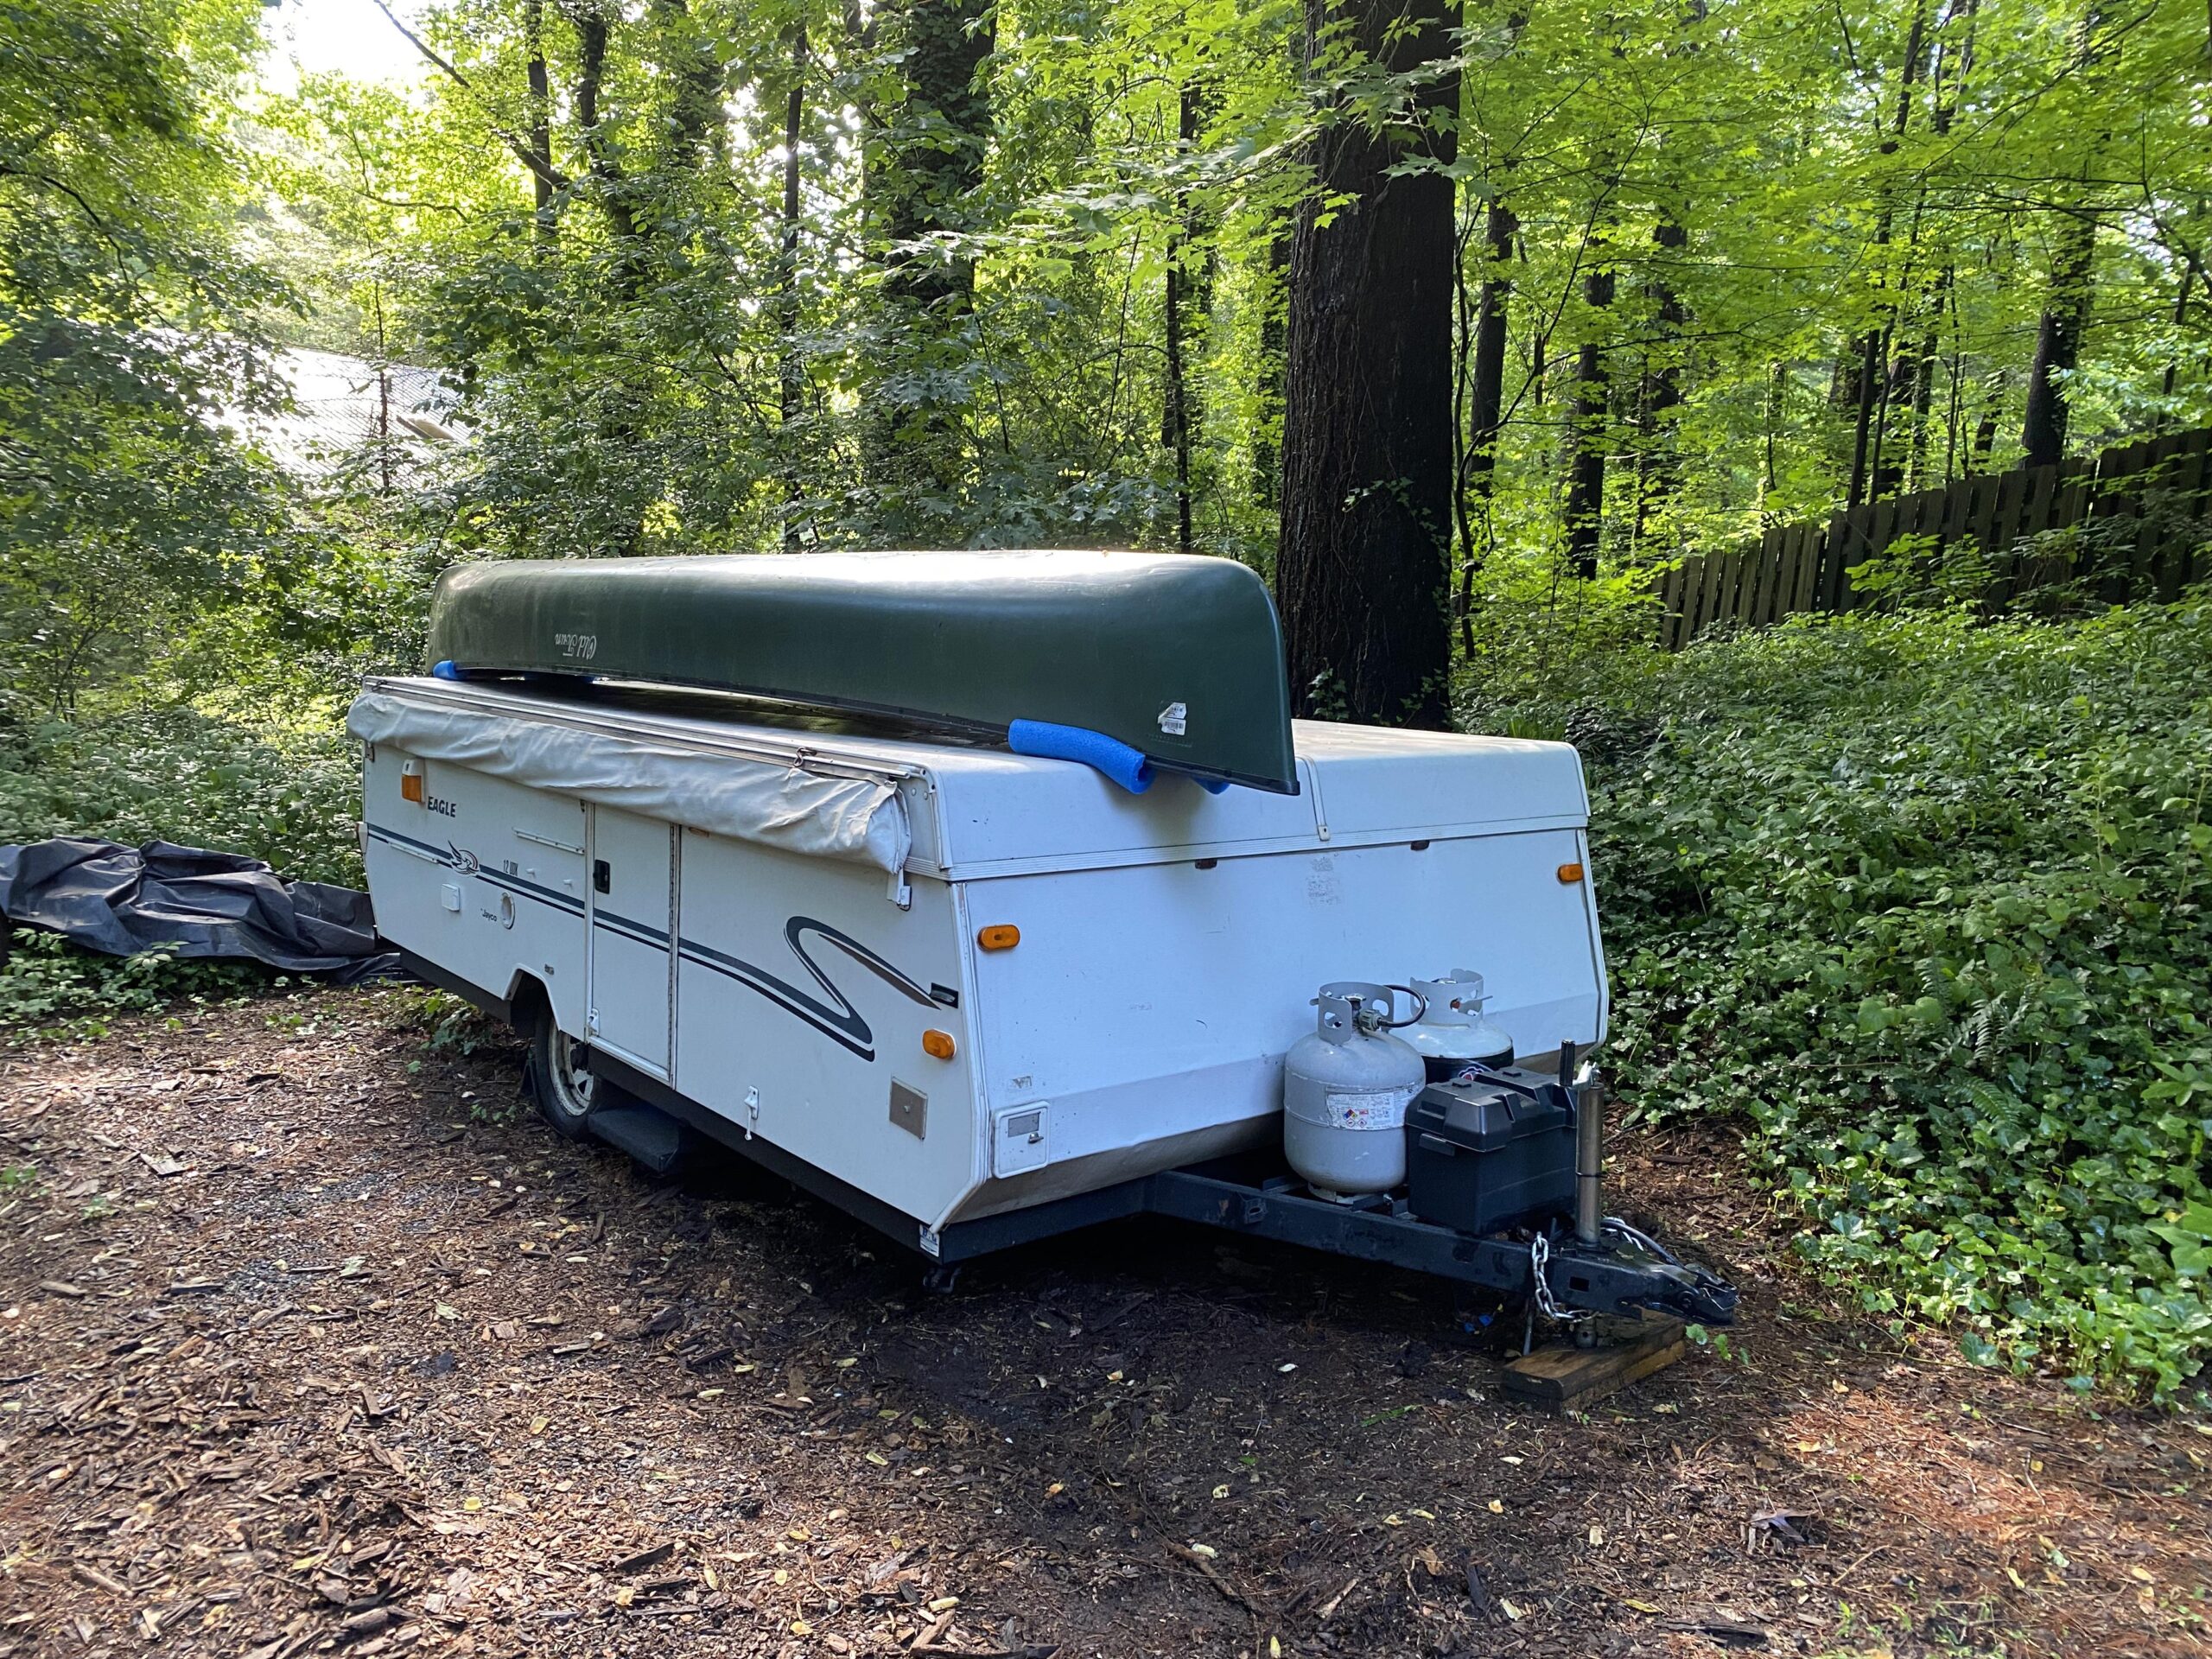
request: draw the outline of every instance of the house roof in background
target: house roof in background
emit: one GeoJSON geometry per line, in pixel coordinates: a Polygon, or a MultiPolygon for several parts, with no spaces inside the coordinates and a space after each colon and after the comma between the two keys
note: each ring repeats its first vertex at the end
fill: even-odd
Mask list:
{"type": "Polygon", "coordinates": [[[450,423],[456,400],[434,371],[406,364],[379,365],[360,358],[309,349],[289,349],[276,353],[274,365],[292,391],[293,408],[271,416],[237,410],[226,411],[223,422],[252,441],[288,472],[306,479],[326,478],[360,461],[379,441],[388,439],[398,454],[411,461],[421,459],[434,447],[467,441],[450,423]]]}

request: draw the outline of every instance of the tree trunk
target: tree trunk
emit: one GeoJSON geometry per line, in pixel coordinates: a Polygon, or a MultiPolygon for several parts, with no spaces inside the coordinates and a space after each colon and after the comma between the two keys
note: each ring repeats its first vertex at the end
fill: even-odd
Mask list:
{"type": "Polygon", "coordinates": [[[1972,440],[1970,457],[1967,470],[1969,475],[1986,474],[1992,461],[2004,390],[2001,379],[1991,385],[1972,440]]]}
{"type": "Polygon", "coordinates": [[[664,131],[665,149],[658,159],[662,165],[696,173],[707,157],[709,142],[722,124],[722,67],[709,35],[690,16],[687,0],[654,0],[655,48],[659,72],[674,92],[664,131]]]}
{"type": "MultiPolygon", "coordinates": [[[[1596,576],[1603,522],[1610,381],[1603,342],[1586,336],[1579,348],[1568,425],[1569,461],[1564,515],[1567,556],[1580,578],[1589,581],[1596,576]]],[[[1610,267],[1593,267],[1585,276],[1583,298],[1590,315],[1585,319],[1586,328],[1594,337],[1599,315],[1610,307],[1615,296],[1616,277],[1610,267]]]]}
{"type": "MultiPolygon", "coordinates": [[[[1276,576],[1294,701],[1301,712],[1339,709],[1353,720],[1441,728],[1447,720],[1450,638],[1446,605],[1452,477],[1452,335],[1454,187],[1446,175],[1427,170],[1391,175],[1391,169],[1420,155],[1449,165],[1454,137],[1418,119],[1395,121],[1374,132],[1355,117],[1324,129],[1314,157],[1316,187],[1300,213],[1291,267],[1282,514],[1276,576]],[[1323,226],[1318,204],[1324,198],[1344,202],[1323,226]]],[[[1452,52],[1451,11],[1442,0],[1307,0],[1309,51],[1340,24],[1349,24],[1351,43],[1389,73],[1404,74],[1452,52]]],[[[1421,87],[1413,116],[1457,112],[1460,82],[1453,73],[1421,87]]]]}
{"type": "Polygon", "coordinates": [[[1904,486],[1905,469],[1898,463],[1891,440],[1891,414],[1901,406],[1910,407],[1914,398],[1912,359],[1896,338],[1903,319],[1894,315],[1891,325],[1883,331],[1883,372],[1878,392],[1870,474],[1872,496],[1878,499],[1897,494],[1904,486]]]}
{"type": "MultiPolygon", "coordinates": [[[[602,125],[599,101],[603,85],[610,41],[608,19],[603,6],[595,3],[586,4],[573,16],[578,36],[578,72],[575,103],[576,120],[587,156],[588,171],[598,186],[601,204],[615,234],[626,243],[636,238],[637,227],[629,197],[629,187],[602,125]]],[[[623,279],[626,283],[634,273],[627,268],[626,254],[623,279]]]]}
{"type": "Polygon", "coordinates": [[[799,343],[801,308],[798,279],[801,223],[801,175],[799,148],[804,120],[804,81],[808,58],[808,39],[803,22],[794,29],[791,52],[791,80],[786,104],[779,280],[779,423],[786,453],[786,503],[782,543],[786,551],[796,550],[799,543],[798,509],[804,496],[803,480],[791,429],[804,415],[804,366],[799,343]]]}
{"type": "Polygon", "coordinates": [[[1905,486],[1909,490],[1924,487],[1936,383],[1941,365],[1939,328],[1949,302],[1954,269],[1948,262],[1938,274],[1931,298],[1928,321],[1922,335],[1913,369],[1912,416],[1905,486]]]}
{"type": "MultiPolygon", "coordinates": [[[[1193,239],[1187,191],[1179,191],[1174,231],[1171,235],[1166,264],[1164,317],[1166,367],[1163,404],[1163,435],[1173,454],[1176,486],[1179,551],[1189,554],[1193,549],[1191,475],[1192,397],[1187,361],[1185,311],[1195,285],[1183,268],[1193,239]]],[[[1198,87],[1194,79],[1183,86],[1179,100],[1179,143],[1185,158],[1194,149],[1198,133],[1200,105],[1198,87]]]]}
{"type": "Polygon", "coordinates": [[[2028,386],[2023,429],[2024,464],[2030,467],[2054,464],[2063,455],[2070,410],[2063,378],[2075,368],[2090,305],[2097,220],[2093,213],[2076,212],[2063,226],[2055,269],[2041,318],[2028,386]]]}
{"type": "MultiPolygon", "coordinates": [[[[1878,399],[1885,397],[1888,351],[1902,299],[1892,298],[1888,316],[1868,329],[1859,346],[1853,465],[1847,495],[1847,506],[1854,507],[1868,498],[1871,464],[1875,459],[1878,399]]],[[[1884,156],[1894,154],[1909,124],[1913,91],[1920,74],[1926,33],[1926,0],[1916,0],[1908,35],[1901,68],[1893,129],[1878,148],[1884,156]]],[[[1885,251],[1892,239],[1892,212],[1886,198],[1877,213],[1874,245],[1885,251]]]]}
{"type": "Polygon", "coordinates": [[[1511,280],[1508,273],[1518,226],[1517,216],[1495,193],[1484,207],[1485,274],[1478,289],[1471,324],[1462,325],[1469,337],[1465,448],[1459,469],[1456,503],[1461,539],[1459,593],[1454,604],[1463,651],[1472,652],[1473,585],[1481,566],[1496,545],[1491,514],[1497,448],[1502,427],[1511,280]],[[1478,552],[1476,521],[1482,523],[1478,552]]]}
{"type": "Polygon", "coordinates": [[[1760,495],[1761,522],[1765,523],[1771,510],[1771,501],[1778,487],[1778,436],[1786,409],[1789,373],[1787,364],[1778,361],[1772,365],[1764,410],[1764,460],[1760,495]]]}
{"type": "Polygon", "coordinates": [[[534,162],[531,168],[536,236],[541,243],[551,243],[556,232],[551,144],[551,95],[543,40],[543,0],[528,0],[524,11],[524,29],[528,56],[526,67],[531,123],[526,140],[534,162]]]}
{"type": "Polygon", "coordinates": [[[1289,226],[1277,225],[1268,241],[1268,269],[1262,295],[1257,381],[1258,404],[1251,457],[1255,504],[1262,510],[1274,512],[1280,502],[1281,456],[1278,441],[1281,423],[1287,342],[1286,312],[1292,236],[1289,226]]]}
{"type": "MultiPolygon", "coordinates": [[[[1680,337],[1690,317],[1663,266],[1654,286],[1656,348],[1660,359],[1656,371],[1649,367],[1649,353],[1639,399],[1643,443],[1640,461],[1640,485],[1636,508],[1636,530],[1639,542],[1653,506],[1674,496],[1681,484],[1680,461],[1674,447],[1674,429],[1683,398],[1681,388],[1680,337]]],[[[1687,248],[1688,231],[1669,213],[1662,211],[1652,233],[1662,259],[1687,248]]]]}
{"type": "MultiPolygon", "coordinates": [[[[2177,331],[2187,322],[2196,267],[2193,264],[2184,264],[2172,321],[2177,331]]],[[[2171,400],[2176,387],[2178,367],[2178,361],[2170,358],[2163,376],[2161,391],[2163,398],[2171,400]]],[[[2170,423],[2170,414],[2162,407],[2154,423],[2154,429],[2164,429],[2170,423]]]]}
{"type": "Polygon", "coordinates": [[[970,308],[975,280],[971,259],[928,246],[932,240],[966,227],[966,200],[981,183],[991,121],[988,92],[977,80],[993,49],[992,8],[983,0],[907,0],[881,17],[883,31],[902,52],[903,102],[873,137],[864,167],[866,195],[880,249],[883,336],[878,360],[889,370],[868,391],[872,408],[864,442],[864,464],[873,484],[895,499],[917,490],[942,496],[957,492],[965,467],[964,416],[957,398],[915,387],[942,384],[944,377],[927,372],[957,341],[970,308]]]}

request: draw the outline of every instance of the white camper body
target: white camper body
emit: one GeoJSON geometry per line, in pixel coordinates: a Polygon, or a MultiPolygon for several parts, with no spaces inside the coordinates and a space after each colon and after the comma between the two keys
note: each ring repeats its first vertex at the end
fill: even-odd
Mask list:
{"type": "Polygon", "coordinates": [[[541,993],[560,1031],[699,1109],[727,1138],[756,1137],[895,1212],[925,1251],[940,1230],[1279,1139],[1282,1057],[1313,1027],[1315,989],[1325,981],[1433,979],[1467,967],[1487,981],[1490,1014],[1525,1058],[1602,1039],[1606,982],[1584,839],[1588,811],[1578,756],[1564,745],[1313,723],[1295,725],[1296,796],[1233,787],[1217,796],[1173,775],[1133,796],[1083,765],[820,721],[783,721],[736,698],[604,688],[585,697],[434,678],[371,681],[349,722],[365,743],[363,843],[380,933],[442,978],[506,1006],[541,993]]]}

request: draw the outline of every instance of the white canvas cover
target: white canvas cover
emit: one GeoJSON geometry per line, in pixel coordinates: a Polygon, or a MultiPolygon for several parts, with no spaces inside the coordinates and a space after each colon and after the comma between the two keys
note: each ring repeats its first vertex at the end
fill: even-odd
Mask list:
{"type": "Polygon", "coordinates": [[[903,868],[912,848],[911,828],[895,772],[858,776],[847,766],[834,773],[812,768],[804,753],[747,755],[690,743],[645,728],[621,733],[577,721],[549,720],[523,705],[512,714],[499,710],[498,696],[476,690],[451,702],[434,693],[402,694],[374,682],[350,706],[346,728],[356,739],[632,813],[801,854],[861,862],[891,873],[903,868]]]}

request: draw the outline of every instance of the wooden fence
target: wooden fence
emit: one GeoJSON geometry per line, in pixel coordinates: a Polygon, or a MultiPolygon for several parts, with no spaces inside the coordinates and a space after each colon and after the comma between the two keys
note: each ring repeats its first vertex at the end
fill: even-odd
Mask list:
{"type": "Polygon", "coordinates": [[[1764,626],[1797,611],[1847,612],[1870,603],[1874,595],[1858,590],[1847,573],[1905,537],[1921,537],[1930,560],[1961,541],[1978,543],[1989,562],[1984,606],[2000,612],[2022,594],[2055,582],[2094,575],[2101,595],[2117,602],[2139,597],[2174,598],[2190,583],[2212,576],[2205,519],[2212,517],[2212,428],[2134,442],[2086,460],[1967,478],[1942,488],[1873,501],[1827,519],[1771,528],[1761,537],[1727,552],[1686,557],[1663,581],[1662,645],[1677,650],[1717,623],[1764,626]],[[2081,567],[2065,550],[2039,552],[2024,538],[2088,524],[2081,567]]]}

